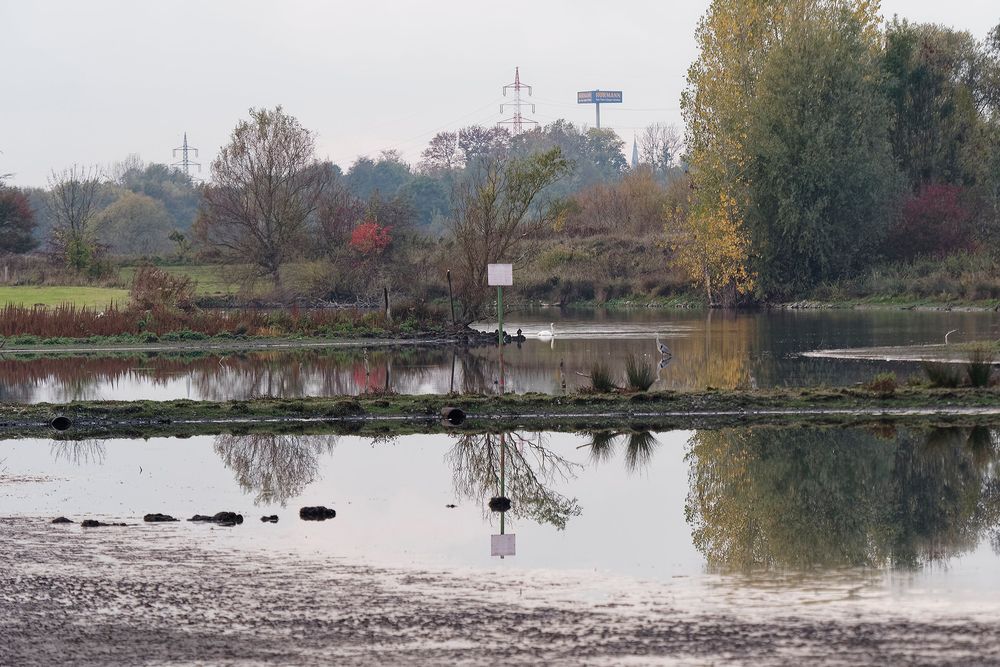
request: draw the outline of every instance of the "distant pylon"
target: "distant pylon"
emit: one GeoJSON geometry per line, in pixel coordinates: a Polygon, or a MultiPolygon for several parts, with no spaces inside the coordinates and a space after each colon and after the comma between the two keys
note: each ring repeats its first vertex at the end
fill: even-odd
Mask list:
{"type": "Polygon", "coordinates": [[[195,157],[198,157],[198,149],[189,146],[186,131],[183,135],[183,143],[181,147],[173,149],[173,157],[177,157],[177,153],[181,152],[181,160],[172,164],[173,166],[179,167],[184,170],[186,174],[190,176],[189,170],[191,166],[197,166],[199,173],[201,168],[200,163],[190,160],[189,153],[193,152],[195,157]]]}
{"type": "Polygon", "coordinates": [[[532,103],[523,102],[521,96],[522,89],[526,89],[528,96],[532,96],[532,86],[521,83],[519,75],[519,67],[515,67],[515,78],[514,82],[503,87],[503,95],[507,96],[508,88],[514,91],[512,102],[501,104],[500,108],[501,114],[504,113],[505,107],[509,106],[514,107],[514,115],[497,123],[498,127],[506,125],[512,126],[512,130],[514,135],[520,134],[524,129],[525,124],[539,125],[537,121],[523,116],[522,111],[522,107],[530,106],[533,114],[536,106],[532,103]]]}

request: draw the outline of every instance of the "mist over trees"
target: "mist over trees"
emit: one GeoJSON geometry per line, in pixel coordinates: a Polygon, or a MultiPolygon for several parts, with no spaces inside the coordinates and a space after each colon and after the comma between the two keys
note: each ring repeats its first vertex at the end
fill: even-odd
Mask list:
{"type": "Polygon", "coordinates": [[[520,292],[527,298],[558,302],[700,294],[710,305],[736,305],[885,289],[881,274],[892,273],[903,288],[920,283],[923,296],[1000,299],[1000,279],[989,274],[1000,255],[1000,25],[981,41],[966,31],[881,17],[877,3],[858,0],[714,0],[695,31],[699,50],[681,98],[684,131],[660,122],[634,132],[637,165],[628,160],[625,142],[617,133],[558,120],[513,136],[506,128],[476,125],[435,133],[412,165],[392,146],[340,167],[316,156],[314,133],[280,108],[255,110],[237,125],[203,185],[176,168],[130,156],[111,166],[56,170],[47,188],[0,189],[0,252],[39,252],[85,277],[107,271],[109,263],[156,260],[226,264],[228,274],[270,283],[278,296],[372,303],[387,288],[421,301],[445,298],[447,270],[456,276],[468,316],[483,313],[482,274],[488,261],[517,261],[520,292]],[[521,192],[504,191],[529,168],[558,153],[559,167],[521,192]],[[922,282],[906,277],[944,260],[951,268],[922,282]]]}

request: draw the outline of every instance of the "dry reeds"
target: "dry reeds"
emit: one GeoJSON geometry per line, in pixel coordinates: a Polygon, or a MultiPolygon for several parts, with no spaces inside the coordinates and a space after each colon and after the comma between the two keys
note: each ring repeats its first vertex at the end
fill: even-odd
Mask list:
{"type": "Polygon", "coordinates": [[[169,337],[184,340],[227,335],[264,336],[312,336],[372,334],[389,328],[381,313],[339,309],[274,311],[270,310],[200,310],[190,311],[121,309],[114,306],[101,310],[65,305],[50,307],[7,304],[0,311],[0,337],[74,338],[129,336],[169,337]]]}

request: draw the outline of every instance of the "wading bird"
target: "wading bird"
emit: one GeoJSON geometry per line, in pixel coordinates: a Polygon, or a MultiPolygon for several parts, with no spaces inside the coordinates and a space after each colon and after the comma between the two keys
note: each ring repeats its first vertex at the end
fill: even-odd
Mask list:
{"type": "Polygon", "coordinates": [[[554,337],[554,323],[550,323],[550,329],[546,330],[542,330],[537,333],[537,337],[545,339],[549,339],[554,337]]]}
{"type": "Polygon", "coordinates": [[[668,346],[660,341],[659,335],[657,332],[656,337],[656,342],[657,348],[662,357],[672,357],[672,352],[668,346]]]}

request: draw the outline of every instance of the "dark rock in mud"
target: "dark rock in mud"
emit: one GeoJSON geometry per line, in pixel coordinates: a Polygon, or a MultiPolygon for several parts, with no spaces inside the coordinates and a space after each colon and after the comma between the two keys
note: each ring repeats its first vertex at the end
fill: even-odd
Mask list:
{"type": "Polygon", "coordinates": [[[322,506],[316,506],[312,507],[302,507],[299,514],[301,519],[305,520],[320,521],[336,517],[336,511],[322,506]]]}
{"type": "Polygon", "coordinates": [[[260,521],[264,522],[277,523],[278,521],[278,516],[276,515],[272,515],[268,516],[262,516],[260,521]]]}
{"type": "Polygon", "coordinates": [[[511,502],[509,498],[501,496],[502,497],[495,497],[491,498],[488,504],[491,511],[496,512],[505,512],[511,509],[511,502]]]}
{"type": "Polygon", "coordinates": [[[152,513],[144,515],[144,522],[175,522],[179,520],[169,515],[158,513],[152,513]]]}
{"type": "Polygon", "coordinates": [[[106,523],[98,520],[88,519],[81,522],[81,527],[85,528],[100,527],[121,527],[128,525],[124,523],[106,523]]]}
{"type": "Polygon", "coordinates": [[[232,526],[243,523],[244,517],[240,514],[228,511],[223,511],[211,516],[196,514],[187,521],[200,522],[215,523],[221,526],[232,526]]]}
{"type": "Polygon", "coordinates": [[[56,518],[51,521],[52,524],[71,524],[75,522],[63,516],[61,516],[56,518]]]}

